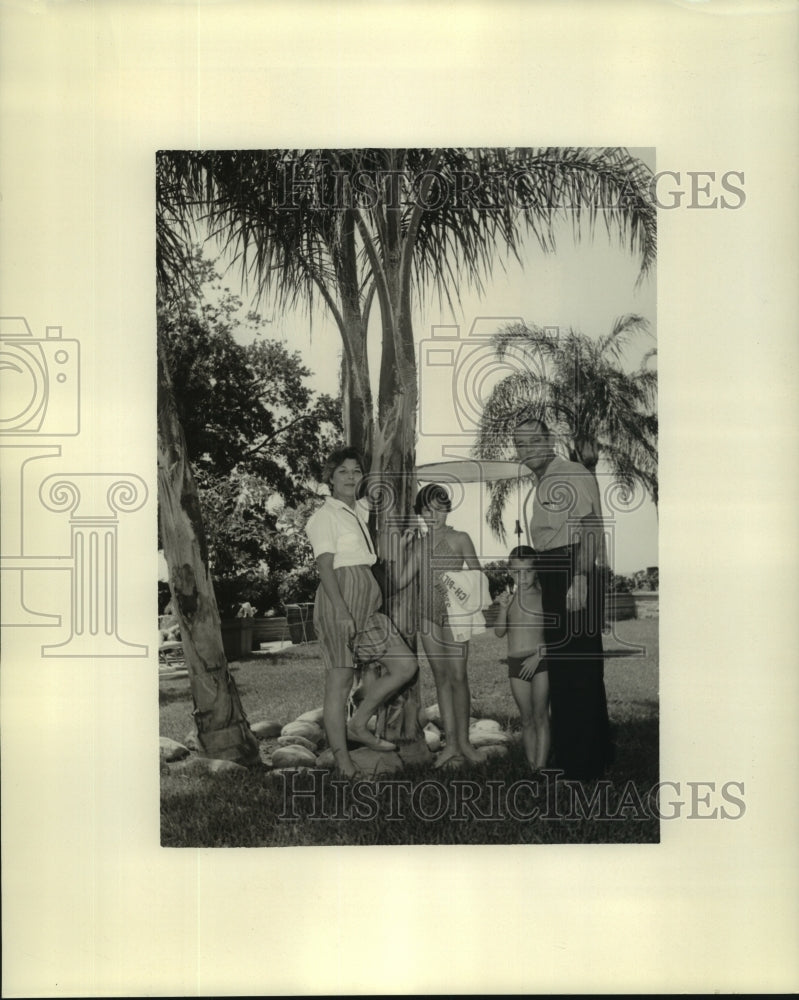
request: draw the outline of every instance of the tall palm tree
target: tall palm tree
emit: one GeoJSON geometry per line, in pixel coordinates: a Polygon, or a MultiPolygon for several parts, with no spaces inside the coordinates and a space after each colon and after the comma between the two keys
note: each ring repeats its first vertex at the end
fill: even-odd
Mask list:
{"type": "MultiPolygon", "coordinates": [[[[620,365],[625,351],[635,336],[648,330],[647,321],[634,314],[619,317],[609,333],[595,340],[574,330],[554,331],[524,324],[510,324],[493,337],[498,359],[507,362],[512,359],[516,370],[496,384],[487,401],[480,421],[475,452],[479,458],[505,458],[514,455],[513,431],[522,415],[540,416],[555,431],[569,458],[583,465],[596,476],[597,463],[604,458],[615,481],[629,490],[640,484],[658,505],[657,455],[656,372],[647,365],[655,350],[647,351],[638,369],[629,373],[620,365]]],[[[510,480],[491,485],[486,519],[494,533],[503,541],[505,537],[502,514],[505,503],[517,482],[510,480]]]]}
{"type": "MultiPolygon", "coordinates": [[[[365,450],[371,470],[394,496],[393,517],[409,514],[414,489],[415,431],[418,388],[412,316],[415,302],[431,290],[452,303],[465,282],[481,288],[499,252],[517,255],[524,234],[531,234],[545,250],[555,250],[555,226],[569,212],[576,238],[594,230],[598,219],[640,258],[643,275],[655,261],[656,227],[650,172],[623,149],[540,149],[500,150],[442,149],[162,152],[157,160],[157,257],[160,288],[167,290],[181,276],[194,220],[200,217],[262,291],[280,307],[321,299],[337,323],[345,349],[348,439],[365,450]],[[377,406],[371,398],[366,335],[373,299],[379,301],[382,339],[377,406]]],[[[410,628],[408,613],[389,596],[389,609],[403,632],[410,628]]],[[[389,514],[386,507],[381,515],[381,530],[389,514]]]]}

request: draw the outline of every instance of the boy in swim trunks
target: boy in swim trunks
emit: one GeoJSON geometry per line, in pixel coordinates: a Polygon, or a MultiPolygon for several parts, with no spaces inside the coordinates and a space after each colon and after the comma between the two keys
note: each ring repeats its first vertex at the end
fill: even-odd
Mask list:
{"type": "Polygon", "coordinates": [[[520,712],[523,744],[526,758],[532,769],[536,771],[546,766],[550,747],[549,684],[548,669],[544,655],[544,617],[539,586],[534,565],[535,551],[528,546],[518,546],[509,553],[509,569],[515,580],[515,587],[512,594],[506,590],[498,596],[499,612],[494,631],[498,637],[508,636],[508,671],[511,689],[520,712]]]}

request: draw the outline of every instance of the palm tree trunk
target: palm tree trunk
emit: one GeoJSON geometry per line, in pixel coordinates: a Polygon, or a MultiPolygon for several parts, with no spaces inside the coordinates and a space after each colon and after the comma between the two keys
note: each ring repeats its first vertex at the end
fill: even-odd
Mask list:
{"type": "Polygon", "coordinates": [[[368,468],[373,446],[373,424],[372,397],[365,351],[356,353],[346,346],[359,342],[361,321],[359,316],[348,316],[346,308],[343,312],[345,321],[350,324],[351,336],[344,339],[345,349],[341,364],[342,408],[342,424],[346,443],[359,449],[368,468]]]}
{"type": "MultiPolygon", "coordinates": [[[[378,405],[378,426],[375,432],[372,469],[378,471],[393,495],[393,502],[378,515],[378,536],[384,540],[384,571],[383,578],[384,608],[413,652],[417,652],[417,628],[416,613],[418,586],[416,580],[399,593],[394,585],[397,573],[398,547],[385,544],[385,539],[397,537],[397,529],[407,527],[415,492],[415,430],[418,393],[412,329],[409,312],[401,307],[403,297],[389,263],[387,284],[391,292],[393,308],[388,316],[383,312],[383,338],[378,405]]],[[[387,738],[424,746],[424,735],[420,725],[421,695],[418,675],[416,680],[398,695],[387,708],[385,732],[387,738]]]]}
{"type": "Polygon", "coordinates": [[[229,672],[222,642],[219,613],[208,569],[208,556],[197,491],[187,455],[183,432],[178,416],[162,346],[158,345],[158,458],[159,512],[173,608],[179,623],[193,702],[198,744],[203,756],[230,760],[250,766],[260,760],[257,742],[251,731],[234,682],[229,672]]]}

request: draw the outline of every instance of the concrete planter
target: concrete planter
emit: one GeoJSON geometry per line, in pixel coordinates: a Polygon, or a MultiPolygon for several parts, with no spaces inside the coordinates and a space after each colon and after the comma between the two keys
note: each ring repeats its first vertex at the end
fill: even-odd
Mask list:
{"type": "Polygon", "coordinates": [[[253,646],[253,619],[245,618],[222,620],[221,627],[223,644],[225,655],[228,661],[241,659],[250,656],[253,646]]]}
{"type": "Polygon", "coordinates": [[[493,602],[489,607],[484,609],[483,612],[485,619],[487,629],[493,629],[496,623],[499,613],[499,605],[493,602]]]}
{"type": "Polygon", "coordinates": [[[252,648],[256,650],[260,648],[261,643],[284,641],[288,639],[288,626],[286,617],[256,617],[251,620],[253,627],[252,648]]]}

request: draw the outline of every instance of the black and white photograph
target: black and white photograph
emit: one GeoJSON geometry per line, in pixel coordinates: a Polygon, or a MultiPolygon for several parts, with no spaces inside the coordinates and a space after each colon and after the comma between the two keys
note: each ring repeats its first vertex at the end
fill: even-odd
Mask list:
{"type": "Polygon", "coordinates": [[[156,158],[159,400],[159,522],[164,570],[159,593],[162,845],[175,847],[409,844],[657,842],[661,810],[674,811],[658,783],[657,346],[655,326],[658,184],[652,148],[517,148],[159,151],[156,158]]]}
{"type": "Polygon", "coordinates": [[[796,284],[799,220],[795,184],[799,82],[796,0],[464,1],[4,0],[0,5],[0,501],[3,997],[795,993],[799,982],[796,628],[797,495],[796,284]]]}

